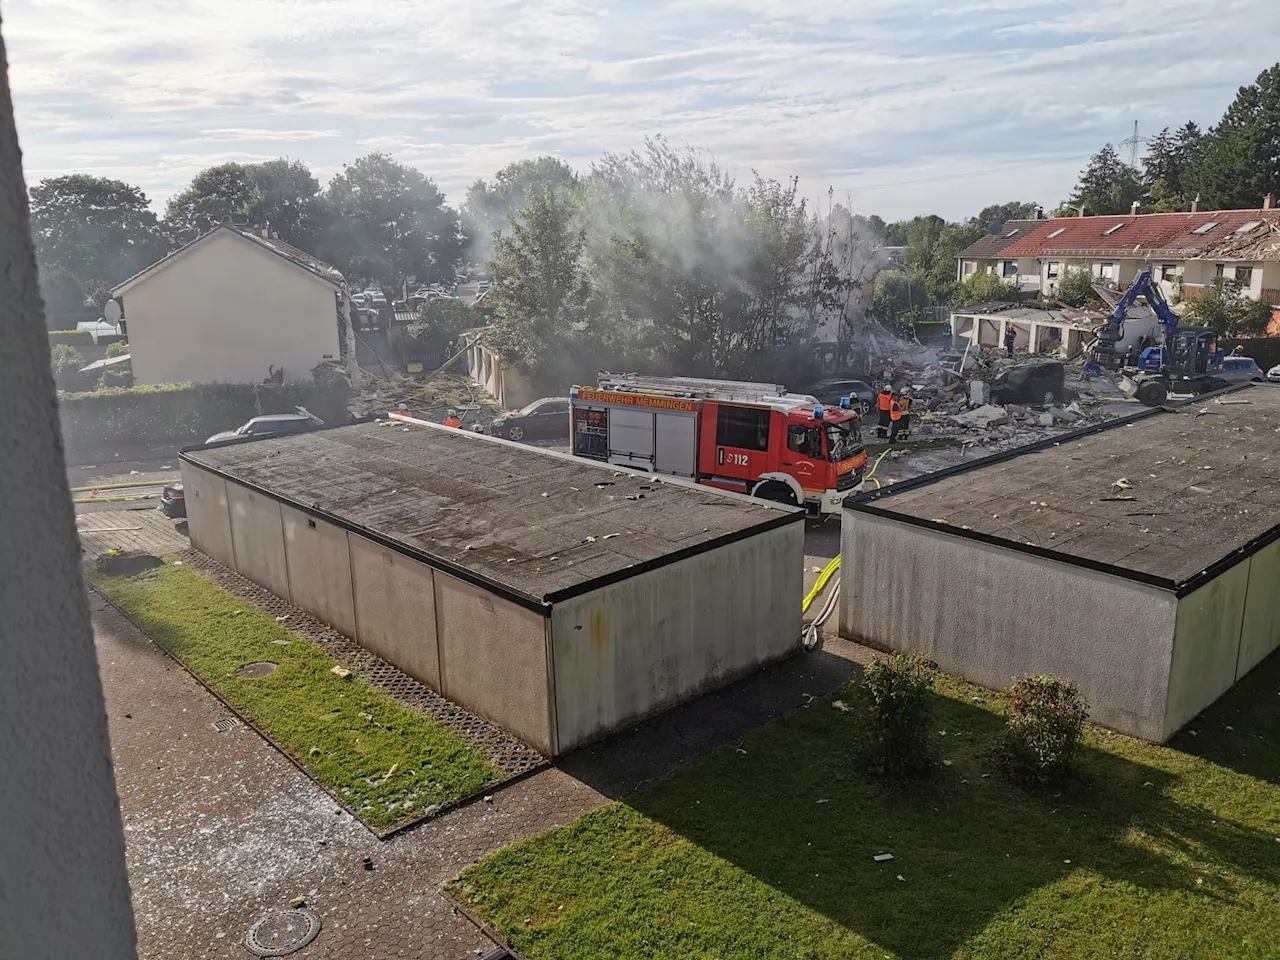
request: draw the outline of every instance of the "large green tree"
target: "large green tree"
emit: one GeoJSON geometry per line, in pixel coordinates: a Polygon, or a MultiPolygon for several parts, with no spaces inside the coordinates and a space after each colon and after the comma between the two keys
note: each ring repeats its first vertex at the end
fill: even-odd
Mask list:
{"type": "Polygon", "coordinates": [[[1059,210],[1068,216],[1070,207],[1085,207],[1095,215],[1128,213],[1133,202],[1141,200],[1145,194],[1143,179],[1139,172],[1124,162],[1111,144],[1107,144],[1094,155],[1081,175],[1071,199],[1059,210]]]}
{"type": "Polygon", "coordinates": [[[1026,220],[1035,218],[1039,209],[1039,205],[1032,201],[1011,201],[1006,203],[990,205],[984,208],[974,217],[969,221],[970,225],[980,227],[985,230],[996,224],[1003,224],[1011,220],[1026,220]]]}
{"type": "Polygon", "coordinates": [[[943,305],[951,303],[957,287],[956,268],[959,252],[984,235],[986,229],[971,222],[967,224],[952,224],[935,215],[914,218],[908,229],[905,256],[905,263],[910,279],[924,287],[931,305],[943,305]]]}
{"type": "Polygon", "coordinates": [[[1255,83],[1240,88],[1221,120],[1208,134],[1193,170],[1195,184],[1207,209],[1258,208],[1267,194],[1280,194],[1280,62],[1257,75],[1255,83]]]}
{"type": "Polygon", "coordinates": [[[397,162],[382,153],[372,153],[350,164],[331,180],[326,195],[334,221],[326,251],[330,259],[354,278],[379,282],[386,287],[397,287],[411,275],[419,282],[454,283],[463,241],[458,213],[446,204],[443,193],[419,170],[397,162]]]}
{"type": "Polygon", "coordinates": [[[319,183],[305,164],[297,160],[279,158],[256,164],[225,163],[202,170],[185,189],[167,203],[164,227],[175,245],[189,242],[224,222],[259,227],[268,225],[285,241],[309,253],[317,253],[327,226],[327,214],[319,183]]]}
{"type": "Polygon", "coordinates": [[[31,190],[31,226],[46,293],[57,296],[60,306],[66,307],[75,297],[68,287],[68,281],[100,305],[111,288],[163,256],[164,241],[146,195],[139,188],[120,181],[79,174],[44,179],[31,190]]]}
{"type": "Polygon", "coordinates": [[[520,160],[504,167],[495,174],[491,181],[477,180],[469,187],[461,210],[463,229],[466,236],[465,256],[472,264],[485,265],[492,258],[494,235],[509,232],[510,219],[523,208],[531,191],[540,188],[572,187],[578,183],[578,175],[564,161],[552,156],[542,156],[537,158],[520,160]]]}
{"type": "Polygon", "coordinates": [[[1188,302],[1184,316],[1188,324],[1213,327],[1220,335],[1242,337],[1257,336],[1266,333],[1272,318],[1272,310],[1269,304],[1250,298],[1243,293],[1242,284],[1237,280],[1218,277],[1203,292],[1202,296],[1188,302]]]}

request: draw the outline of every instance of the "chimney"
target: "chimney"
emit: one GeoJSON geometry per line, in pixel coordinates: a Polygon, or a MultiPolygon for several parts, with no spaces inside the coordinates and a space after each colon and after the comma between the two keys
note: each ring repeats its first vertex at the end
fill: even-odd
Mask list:
{"type": "Polygon", "coordinates": [[[1263,209],[1268,210],[1274,209],[1275,205],[1275,199],[1274,194],[1269,193],[1264,197],[1263,209]]]}
{"type": "Polygon", "coordinates": [[[1082,218],[1090,216],[1090,212],[1087,206],[1081,205],[1079,208],[1080,217],[1082,218]]]}
{"type": "Polygon", "coordinates": [[[1140,201],[1135,200],[1131,206],[1131,215],[1135,216],[1139,215],[1141,205],[1140,201]]]}
{"type": "Polygon", "coordinates": [[[1200,195],[1198,194],[1192,202],[1190,212],[1195,213],[1199,212],[1200,199],[1200,195]]]}

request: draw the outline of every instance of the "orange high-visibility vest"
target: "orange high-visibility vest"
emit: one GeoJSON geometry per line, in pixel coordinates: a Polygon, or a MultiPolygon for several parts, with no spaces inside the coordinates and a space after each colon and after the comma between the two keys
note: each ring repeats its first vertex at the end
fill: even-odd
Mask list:
{"type": "Polygon", "coordinates": [[[892,393],[883,391],[878,394],[878,409],[881,411],[890,411],[893,398],[892,393]]]}
{"type": "Polygon", "coordinates": [[[454,415],[450,416],[446,416],[445,426],[457,428],[461,426],[462,421],[458,416],[454,415]]]}
{"type": "Polygon", "coordinates": [[[898,399],[893,399],[890,408],[890,417],[891,421],[896,422],[900,420],[903,414],[903,409],[898,399]]]}

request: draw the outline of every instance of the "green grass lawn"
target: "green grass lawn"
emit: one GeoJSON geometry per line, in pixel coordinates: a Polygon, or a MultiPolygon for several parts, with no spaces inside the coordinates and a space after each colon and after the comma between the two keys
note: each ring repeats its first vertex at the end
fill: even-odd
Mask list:
{"type": "Polygon", "coordinates": [[[631,798],[588,814],[572,825],[504,849],[461,875],[450,890],[503,932],[527,960],[642,958],[709,960],[883,957],[1056,958],[1279,957],[1280,951],[1280,659],[1274,656],[1169,749],[1093,729],[1082,765],[1083,784],[1065,792],[1028,795],[997,775],[989,755],[1003,727],[999,695],[945,679],[936,702],[935,755],[946,762],[928,784],[895,788],[866,773],[851,752],[855,719],[821,700],[669,776],[631,798]]]}
{"type": "Polygon", "coordinates": [[[385,831],[436,806],[471,796],[499,778],[487,758],[450,730],[402,706],[353,676],[343,679],[331,672],[337,662],[307,641],[285,629],[273,616],[233,597],[190,567],[169,564],[136,578],[90,575],[93,585],[137,620],[149,633],[225,699],[253,721],[376,831],[385,831]],[[246,663],[270,660],[280,665],[271,676],[242,680],[235,672],[246,663]]]}

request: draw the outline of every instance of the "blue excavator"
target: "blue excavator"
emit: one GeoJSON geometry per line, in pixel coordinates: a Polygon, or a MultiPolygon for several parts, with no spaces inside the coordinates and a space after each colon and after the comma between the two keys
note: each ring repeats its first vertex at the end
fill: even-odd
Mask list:
{"type": "Polygon", "coordinates": [[[1212,328],[1182,326],[1149,271],[1143,271],[1119,299],[1093,347],[1094,358],[1101,366],[1121,366],[1124,358],[1119,355],[1117,345],[1124,337],[1124,324],[1129,309],[1142,297],[1158,319],[1161,330],[1160,342],[1145,350],[1137,368],[1126,368],[1119,382],[1120,389],[1147,406],[1159,406],[1165,403],[1169,393],[1200,394],[1220,389],[1229,384],[1218,375],[1222,372],[1223,352],[1218,345],[1218,334],[1212,328]]]}

